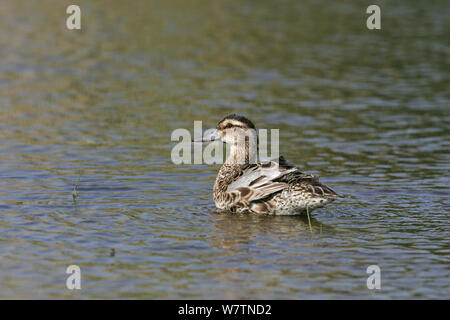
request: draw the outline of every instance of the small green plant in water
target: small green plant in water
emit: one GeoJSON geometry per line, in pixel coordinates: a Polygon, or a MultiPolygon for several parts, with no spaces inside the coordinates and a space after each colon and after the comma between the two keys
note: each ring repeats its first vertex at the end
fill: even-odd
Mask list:
{"type": "Polygon", "coordinates": [[[313,230],[312,228],[310,216],[309,212],[309,208],[307,205],[306,210],[308,220],[308,224],[310,229],[311,234],[313,234],[313,230]]]}
{"type": "Polygon", "coordinates": [[[77,190],[79,183],[81,175],[82,174],[80,174],[77,181],[75,185],[72,193],[73,201],[76,201],[77,196],[78,198],[77,190]]]}

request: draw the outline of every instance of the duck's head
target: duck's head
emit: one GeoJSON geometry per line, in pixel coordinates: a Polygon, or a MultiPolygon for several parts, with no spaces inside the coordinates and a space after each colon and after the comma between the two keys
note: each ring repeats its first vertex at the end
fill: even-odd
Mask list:
{"type": "Polygon", "coordinates": [[[223,142],[231,144],[235,144],[242,139],[245,139],[245,137],[256,137],[256,129],[254,125],[250,120],[243,116],[235,114],[232,114],[227,116],[220,121],[215,129],[208,130],[203,137],[202,141],[211,141],[220,140],[223,142]]]}

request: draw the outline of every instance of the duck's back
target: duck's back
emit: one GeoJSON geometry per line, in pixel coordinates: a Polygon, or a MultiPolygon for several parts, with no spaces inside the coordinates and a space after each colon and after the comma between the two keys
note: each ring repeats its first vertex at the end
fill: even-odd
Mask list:
{"type": "Polygon", "coordinates": [[[284,215],[301,214],[308,207],[310,211],[314,209],[322,206],[332,201],[340,196],[330,188],[320,183],[318,177],[310,174],[306,174],[300,171],[297,167],[289,165],[282,156],[278,159],[269,161],[240,167],[239,171],[229,183],[222,197],[214,197],[217,207],[239,212],[249,212],[261,214],[277,214],[284,215]]]}

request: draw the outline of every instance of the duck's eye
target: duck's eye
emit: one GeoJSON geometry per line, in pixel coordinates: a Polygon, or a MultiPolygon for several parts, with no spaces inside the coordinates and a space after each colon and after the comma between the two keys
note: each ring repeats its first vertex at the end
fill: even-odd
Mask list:
{"type": "Polygon", "coordinates": [[[223,128],[226,129],[231,128],[233,125],[230,123],[229,123],[223,128]]]}

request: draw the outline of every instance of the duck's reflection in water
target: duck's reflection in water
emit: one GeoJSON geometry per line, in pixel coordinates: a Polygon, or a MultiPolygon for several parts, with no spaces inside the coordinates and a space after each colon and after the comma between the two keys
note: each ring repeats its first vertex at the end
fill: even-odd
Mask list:
{"type": "Polygon", "coordinates": [[[253,244],[262,246],[275,240],[282,240],[280,241],[290,240],[294,241],[300,238],[307,240],[313,235],[319,235],[330,228],[310,215],[309,220],[307,215],[283,216],[244,214],[233,214],[227,211],[214,210],[210,214],[215,218],[213,223],[216,230],[214,243],[217,248],[228,249],[237,249],[238,247],[247,245],[258,239],[261,239],[253,244]]]}
{"type": "Polygon", "coordinates": [[[268,296],[276,298],[278,293],[287,290],[294,295],[299,293],[298,288],[307,279],[310,271],[320,259],[315,252],[322,246],[321,240],[332,228],[326,226],[312,216],[309,223],[307,215],[295,216],[269,216],[249,214],[233,214],[221,211],[211,211],[214,229],[210,238],[214,247],[219,251],[207,272],[216,279],[216,286],[230,286],[240,289],[225,292],[226,298],[243,299],[250,297],[268,296]],[[257,278],[257,282],[250,280],[257,278]]]}

